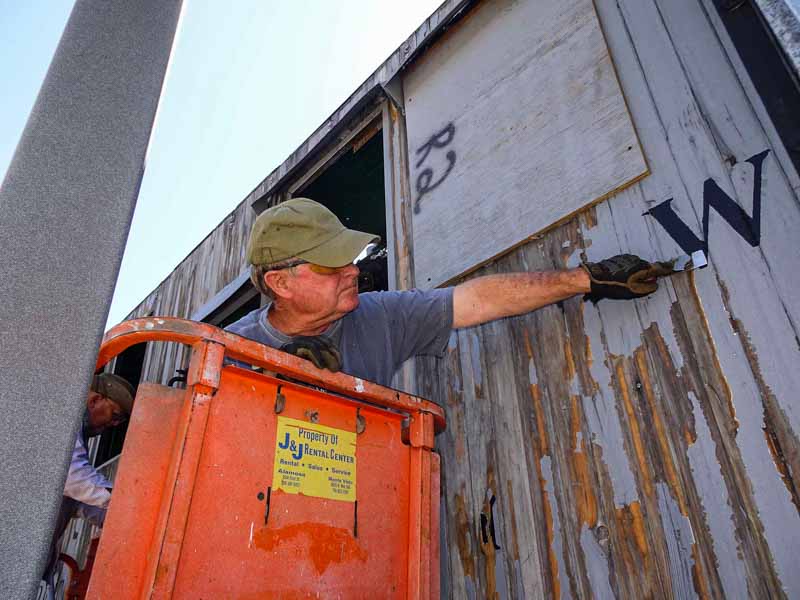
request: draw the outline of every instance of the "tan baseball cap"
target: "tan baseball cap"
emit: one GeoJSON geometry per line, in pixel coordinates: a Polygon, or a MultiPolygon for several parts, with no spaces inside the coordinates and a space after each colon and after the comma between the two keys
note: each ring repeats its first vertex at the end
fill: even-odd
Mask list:
{"type": "Polygon", "coordinates": [[[132,407],[134,400],[134,390],[132,385],[125,379],[117,375],[109,373],[101,373],[94,376],[91,385],[91,390],[114,401],[126,414],[130,415],[132,411],[132,407]]]}
{"type": "Polygon", "coordinates": [[[328,208],[308,198],[294,198],[271,208],[260,214],[252,227],[247,248],[247,261],[253,265],[269,265],[295,258],[328,267],[339,267],[352,263],[369,243],[381,240],[379,236],[346,228],[328,208]]]}

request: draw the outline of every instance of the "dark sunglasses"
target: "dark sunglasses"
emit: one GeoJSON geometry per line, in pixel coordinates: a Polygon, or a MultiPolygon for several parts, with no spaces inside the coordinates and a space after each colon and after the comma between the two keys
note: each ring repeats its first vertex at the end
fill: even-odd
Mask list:
{"type": "Polygon", "coordinates": [[[350,264],[339,267],[328,267],[320,265],[303,260],[297,260],[273,270],[282,270],[291,268],[305,264],[309,265],[309,269],[313,272],[322,275],[333,275],[338,274],[350,266],[350,264]]]}

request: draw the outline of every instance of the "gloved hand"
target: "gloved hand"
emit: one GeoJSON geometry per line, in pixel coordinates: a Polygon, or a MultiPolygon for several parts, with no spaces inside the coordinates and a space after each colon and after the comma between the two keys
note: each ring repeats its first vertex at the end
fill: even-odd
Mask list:
{"type": "Polygon", "coordinates": [[[325,337],[298,336],[293,338],[291,341],[281,346],[280,350],[311,361],[318,368],[323,369],[327,369],[333,372],[338,372],[341,368],[342,359],[339,350],[325,337]]]}
{"type": "Polygon", "coordinates": [[[673,268],[674,261],[650,263],[633,254],[620,254],[596,263],[585,263],[580,266],[588,273],[591,281],[591,291],[584,296],[584,300],[590,300],[595,303],[604,298],[613,299],[629,299],[647,296],[656,290],[658,286],[656,278],[674,273],[673,268]]]}

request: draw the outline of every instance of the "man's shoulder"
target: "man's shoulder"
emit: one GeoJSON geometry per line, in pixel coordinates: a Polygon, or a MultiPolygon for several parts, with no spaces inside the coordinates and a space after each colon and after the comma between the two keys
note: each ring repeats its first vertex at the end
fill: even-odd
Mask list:
{"type": "Polygon", "coordinates": [[[395,317],[403,315],[409,316],[428,309],[433,306],[444,306],[452,302],[452,288],[421,290],[421,289],[368,292],[359,294],[359,305],[357,309],[348,315],[355,319],[366,318],[373,318],[379,314],[384,314],[390,317],[395,317]]]}
{"type": "Polygon", "coordinates": [[[259,329],[259,320],[261,315],[266,308],[259,308],[250,312],[238,320],[224,327],[224,330],[241,336],[252,338],[256,334],[259,329]]]}
{"type": "Polygon", "coordinates": [[[452,295],[452,288],[446,288],[420,289],[415,288],[408,290],[377,291],[367,292],[359,294],[360,303],[366,302],[367,305],[372,305],[385,304],[395,302],[410,302],[431,300],[432,299],[445,298],[452,295]]]}
{"type": "Polygon", "coordinates": [[[384,310],[413,299],[414,295],[417,290],[409,291],[378,291],[364,292],[359,294],[359,305],[352,314],[371,312],[378,310],[384,310]]]}

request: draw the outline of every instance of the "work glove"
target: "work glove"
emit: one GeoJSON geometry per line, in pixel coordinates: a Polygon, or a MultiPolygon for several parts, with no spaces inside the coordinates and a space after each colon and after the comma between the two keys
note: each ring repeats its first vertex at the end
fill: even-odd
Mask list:
{"type": "Polygon", "coordinates": [[[341,368],[342,357],[339,351],[329,339],[323,337],[297,336],[287,343],[280,347],[280,350],[310,361],[318,368],[323,369],[327,369],[333,372],[338,372],[341,368]]]}
{"type": "Polygon", "coordinates": [[[672,274],[674,261],[650,263],[633,254],[620,254],[596,263],[582,263],[582,267],[589,275],[591,282],[591,292],[583,296],[585,300],[589,300],[595,303],[604,298],[613,299],[632,299],[646,296],[657,290],[658,285],[656,279],[662,276],[672,274]]]}

